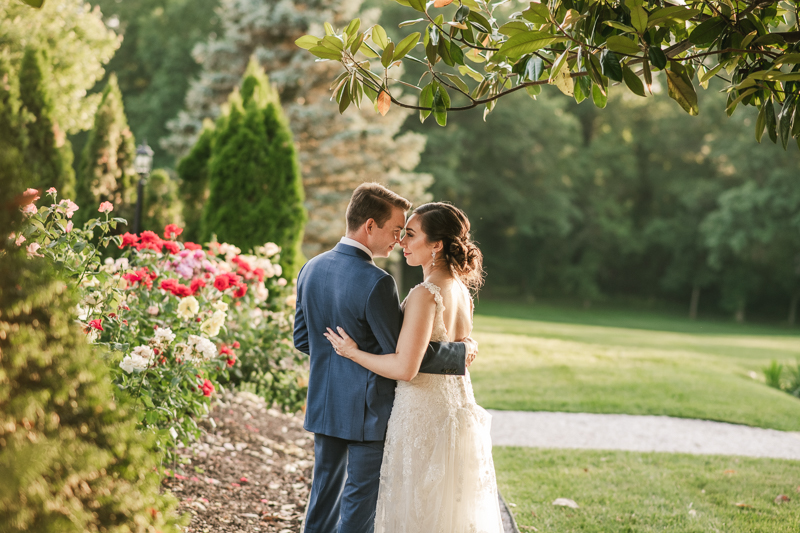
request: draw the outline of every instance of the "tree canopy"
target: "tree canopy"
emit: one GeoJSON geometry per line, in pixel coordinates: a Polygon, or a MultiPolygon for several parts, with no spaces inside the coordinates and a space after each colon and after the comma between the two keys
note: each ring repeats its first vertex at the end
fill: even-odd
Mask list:
{"type": "Polygon", "coordinates": [[[322,60],[340,61],[344,69],[332,86],[341,112],[367,95],[382,115],[393,105],[419,110],[422,121],[432,114],[439,125],[445,126],[448,113],[483,106],[488,114],[500,99],[523,88],[535,99],[544,84],[552,84],[579,103],[590,98],[598,108],[606,107],[610,87],[617,86],[643,98],[652,93],[655,84],[666,85],[670,97],[692,116],[699,113],[696,84],[706,88],[713,77],[724,79],[728,116],[740,105],[759,108],[754,134],[760,143],[765,130],[773,143],[780,139],[784,149],[792,137],[800,143],[800,120],[796,120],[800,87],[800,33],[796,5],[783,1],[689,0],[682,2],[631,0],[552,0],[543,3],[531,2],[516,12],[508,0],[490,4],[482,0],[395,0],[416,17],[399,24],[409,33],[394,43],[379,24],[361,31],[359,18],[338,30],[326,23],[324,36],[306,35],[295,42],[322,60]],[[427,68],[417,84],[400,82],[397,67],[408,61],[422,64],[427,68]],[[417,103],[401,100],[397,95],[401,85],[417,90],[417,103]]]}

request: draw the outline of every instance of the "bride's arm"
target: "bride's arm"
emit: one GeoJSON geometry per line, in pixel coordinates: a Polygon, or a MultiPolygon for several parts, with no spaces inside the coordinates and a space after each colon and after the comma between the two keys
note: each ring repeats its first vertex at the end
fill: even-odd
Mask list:
{"type": "Polygon", "coordinates": [[[390,379],[408,381],[414,378],[417,374],[431,338],[436,305],[432,294],[428,290],[413,290],[407,300],[403,323],[395,353],[381,355],[369,353],[359,350],[356,344],[341,327],[337,327],[337,331],[327,328],[326,338],[331,342],[338,353],[377,374],[390,379]]]}

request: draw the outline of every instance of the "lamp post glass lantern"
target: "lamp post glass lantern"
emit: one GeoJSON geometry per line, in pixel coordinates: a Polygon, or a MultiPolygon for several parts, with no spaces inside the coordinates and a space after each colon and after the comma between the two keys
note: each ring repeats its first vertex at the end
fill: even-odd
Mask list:
{"type": "Polygon", "coordinates": [[[137,196],[136,209],[133,230],[134,235],[140,233],[141,214],[143,201],[144,185],[152,167],[153,151],[145,142],[137,147],[136,154],[134,161],[134,170],[140,176],[137,186],[137,196]]]}

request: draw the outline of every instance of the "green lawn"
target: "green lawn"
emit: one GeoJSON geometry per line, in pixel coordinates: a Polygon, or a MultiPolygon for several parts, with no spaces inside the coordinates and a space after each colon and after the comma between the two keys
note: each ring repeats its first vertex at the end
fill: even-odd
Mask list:
{"type": "Polygon", "coordinates": [[[798,533],[800,525],[800,461],[671,454],[496,447],[493,452],[500,490],[507,502],[515,504],[511,509],[522,532],[530,531],[568,533],[653,532],[798,533]],[[570,498],[579,505],[579,509],[553,506],[555,498],[570,498]],[[791,500],[777,505],[774,500],[781,493],[791,500]]]}
{"type": "Polygon", "coordinates": [[[764,385],[761,369],[773,359],[792,365],[800,356],[800,336],[796,330],[716,322],[693,321],[668,315],[639,312],[574,310],[560,307],[528,306],[483,301],[478,305],[473,336],[480,342],[480,355],[471,369],[477,400],[483,407],[506,410],[532,410],[663,415],[724,421],[791,431],[800,431],[800,400],[764,385]]]}

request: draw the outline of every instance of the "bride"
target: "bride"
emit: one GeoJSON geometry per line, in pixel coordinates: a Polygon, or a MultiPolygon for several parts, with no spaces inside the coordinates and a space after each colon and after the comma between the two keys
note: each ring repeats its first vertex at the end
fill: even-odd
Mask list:
{"type": "Polygon", "coordinates": [[[417,373],[429,342],[465,338],[471,333],[473,304],[469,290],[477,291],[482,282],[482,254],[469,237],[470,223],[461,209],[445,203],[429,203],[418,207],[407,221],[405,234],[400,243],[409,266],[422,266],[425,281],[411,290],[404,303],[404,319],[395,354],[379,355],[362,352],[342,328],[328,329],[326,336],[338,353],[377,374],[398,381],[393,409],[389,420],[381,470],[375,526],[375,533],[503,533],[490,441],[490,415],[475,402],[469,375],[451,376],[417,373]]]}

